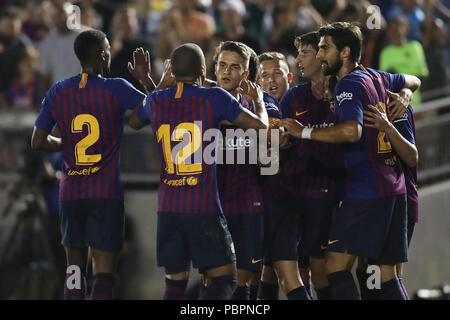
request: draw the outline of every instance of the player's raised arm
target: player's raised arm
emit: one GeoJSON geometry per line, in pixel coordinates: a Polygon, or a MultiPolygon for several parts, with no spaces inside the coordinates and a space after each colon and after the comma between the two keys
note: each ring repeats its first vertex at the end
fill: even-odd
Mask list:
{"type": "Polygon", "coordinates": [[[143,48],[137,48],[133,53],[133,63],[129,62],[128,63],[127,67],[132,76],[140,82],[148,93],[154,90],[156,86],[152,79],[150,75],[151,70],[150,57],[149,51],[144,52],[143,48]]]}
{"type": "Polygon", "coordinates": [[[234,125],[246,129],[250,128],[259,129],[267,129],[269,125],[267,112],[265,106],[263,99],[263,92],[260,87],[256,84],[245,79],[241,83],[241,92],[248,101],[254,102],[255,110],[254,114],[249,111],[245,109],[240,114],[232,123],[234,125]]]}
{"type": "MultiPolygon", "coordinates": [[[[393,124],[389,120],[385,112],[381,111],[377,108],[373,106],[369,105],[369,110],[364,111],[364,119],[366,127],[375,128],[382,132],[384,132],[388,135],[390,143],[401,159],[405,162],[407,166],[412,167],[416,167],[418,160],[418,152],[416,146],[403,137],[393,124]]],[[[406,121],[409,119],[401,119],[400,121],[406,121]]]]}

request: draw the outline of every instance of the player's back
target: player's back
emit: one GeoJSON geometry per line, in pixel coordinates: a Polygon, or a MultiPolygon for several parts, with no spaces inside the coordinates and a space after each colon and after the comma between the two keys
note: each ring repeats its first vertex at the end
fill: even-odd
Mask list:
{"type": "Polygon", "coordinates": [[[158,196],[158,212],[215,214],[223,212],[218,197],[216,174],[216,151],[221,120],[234,121],[241,111],[237,101],[222,88],[206,88],[198,86],[178,83],[178,86],[154,92],[147,97],[146,102],[147,117],[152,126],[159,149],[162,168],[158,196]],[[210,129],[216,129],[208,131],[212,136],[206,137],[205,132],[210,129]],[[205,156],[211,156],[209,161],[205,161],[205,156]]]}
{"type": "Polygon", "coordinates": [[[350,120],[358,121],[362,126],[362,136],[358,142],[345,144],[344,148],[345,154],[344,160],[347,172],[346,198],[373,198],[397,195],[406,193],[404,177],[399,159],[393,150],[388,137],[384,132],[380,132],[376,129],[364,127],[363,111],[368,109],[369,104],[385,111],[388,104],[388,97],[386,85],[382,74],[372,69],[367,69],[361,66],[351,72],[337,83],[334,92],[336,110],[339,122],[350,120]]]}
{"type": "MultiPolygon", "coordinates": [[[[59,128],[63,144],[64,164],[61,182],[60,199],[64,201],[93,198],[123,199],[123,193],[120,177],[120,147],[123,128],[123,116],[125,109],[135,107],[142,103],[145,96],[129,84],[126,80],[118,78],[110,79],[84,74],[72,77],[57,83],[47,92],[42,108],[47,109],[53,121],[59,128]]],[[[40,115],[36,124],[41,123],[44,116],[40,115]]]]}

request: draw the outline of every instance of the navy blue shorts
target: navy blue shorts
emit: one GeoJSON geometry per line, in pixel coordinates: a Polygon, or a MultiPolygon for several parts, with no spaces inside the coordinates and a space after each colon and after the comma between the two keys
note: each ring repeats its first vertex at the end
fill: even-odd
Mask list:
{"type": "Polygon", "coordinates": [[[95,249],[110,252],[121,252],[124,235],[124,204],[123,200],[119,200],[99,198],[97,199],[85,199],[66,201],[61,201],[60,212],[60,226],[62,237],[61,243],[65,247],[71,247],[80,248],[91,247],[95,249]]]}
{"type": "Polygon", "coordinates": [[[344,200],[337,211],[333,222],[329,239],[327,251],[338,252],[346,252],[355,255],[366,257],[371,264],[394,264],[403,262],[407,262],[407,223],[406,200],[405,194],[391,197],[359,200],[354,199],[350,200],[344,200]]]}
{"type": "Polygon", "coordinates": [[[165,274],[171,274],[178,273],[190,270],[191,261],[194,268],[198,268],[201,273],[209,269],[231,264],[236,262],[236,257],[233,242],[227,226],[226,220],[222,213],[214,214],[192,214],[176,213],[158,212],[157,233],[157,265],[165,268],[165,274]]]}
{"type": "Polygon", "coordinates": [[[269,265],[276,261],[291,260],[298,261],[298,243],[300,226],[299,209],[302,204],[294,199],[286,197],[280,199],[265,201],[264,232],[264,264],[269,265]]]}
{"type": "Polygon", "coordinates": [[[409,249],[410,244],[413,234],[416,223],[413,221],[408,221],[407,228],[407,233],[408,247],[409,249]]]}
{"type": "Polygon", "coordinates": [[[300,214],[300,256],[311,256],[320,258],[324,257],[325,251],[331,228],[332,219],[338,206],[338,201],[334,200],[318,199],[304,198],[299,201],[301,201],[300,214]]]}
{"type": "Polygon", "coordinates": [[[255,214],[229,214],[225,215],[230,233],[236,250],[237,268],[253,272],[258,272],[262,270],[263,250],[263,213],[257,213],[255,214]]]}

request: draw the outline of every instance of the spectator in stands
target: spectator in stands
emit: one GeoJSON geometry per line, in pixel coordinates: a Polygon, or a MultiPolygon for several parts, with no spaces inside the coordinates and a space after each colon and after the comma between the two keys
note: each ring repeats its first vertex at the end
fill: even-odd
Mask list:
{"type": "Polygon", "coordinates": [[[211,46],[215,48],[218,43],[222,41],[236,41],[244,43],[254,50],[257,54],[261,53],[261,45],[258,39],[254,37],[246,31],[243,23],[246,16],[246,8],[244,3],[240,0],[224,0],[219,5],[220,21],[223,28],[221,32],[216,34],[215,39],[215,43],[211,46]]]}
{"type": "Polygon", "coordinates": [[[42,101],[40,86],[40,76],[38,72],[39,52],[31,46],[24,49],[20,54],[18,58],[18,63],[16,72],[9,87],[4,92],[3,96],[6,106],[9,110],[28,110],[39,111],[41,101],[42,101]]]}
{"type": "Polygon", "coordinates": [[[145,91],[141,84],[130,74],[127,68],[127,63],[133,60],[133,52],[136,48],[141,47],[151,53],[154,53],[147,41],[138,38],[139,26],[136,8],[130,5],[125,5],[117,11],[112,21],[111,36],[111,59],[110,76],[124,78],[127,80],[140,90],[145,91]]]}
{"type": "Polygon", "coordinates": [[[158,36],[157,47],[159,51],[158,55],[160,59],[164,60],[169,57],[172,50],[180,44],[190,42],[197,44],[204,50],[207,48],[209,39],[213,36],[215,29],[214,19],[210,16],[197,10],[197,0],[175,0],[172,7],[162,16],[160,28],[158,36]]]}
{"type": "Polygon", "coordinates": [[[81,25],[92,28],[97,29],[98,29],[102,28],[103,24],[102,18],[101,16],[97,11],[94,5],[95,0],[81,0],[74,3],[74,4],[80,8],[81,16],[80,15],[81,25]]]}
{"type": "MultiPolygon", "coordinates": [[[[422,79],[428,76],[428,70],[422,45],[419,41],[408,41],[407,37],[408,31],[408,20],[403,16],[397,16],[390,20],[388,27],[388,37],[389,45],[382,49],[380,58],[379,69],[385,71],[414,75],[422,79]]],[[[420,94],[419,90],[416,90],[411,105],[415,106],[421,104],[420,94]]]]}
{"type": "Polygon", "coordinates": [[[71,3],[66,3],[62,4],[56,3],[52,15],[52,20],[54,23],[54,29],[48,34],[45,37],[39,45],[39,48],[41,52],[40,71],[42,75],[43,94],[56,82],[75,75],[81,71],[80,65],[75,55],[73,48],[74,40],[81,30],[72,30],[67,27],[67,19],[72,12],[71,3]]]}
{"type": "Polygon", "coordinates": [[[425,15],[424,11],[420,8],[419,4],[419,0],[399,0],[397,5],[394,6],[389,12],[387,16],[388,21],[392,19],[397,16],[401,15],[406,17],[409,24],[409,31],[407,35],[407,40],[410,41],[416,40],[421,42],[422,38],[421,24],[425,21],[425,15]]]}
{"type": "Polygon", "coordinates": [[[32,45],[32,43],[28,36],[21,32],[22,21],[23,17],[23,12],[20,8],[13,6],[6,6],[1,8],[0,9],[0,88],[0,92],[3,92],[11,83],[18,64],[18,58],[23,50],[27,47],[32,45]]]}
{"type": "Polygon", "coordinates": [[[346,6],[348,2],[347,0],[312,0],[312,4],[326,22],[331,23],[337,21],[339,16],[342,12],[346,6]]]}
{"type": "Polygon", "coordinates": [[[424,29],[423,46],[425,50],[426,59],[429,70],[429,77],[422,83],[422,91],[426,91],[440,89],[436,94],[431,94],[429,98],[432,99],[443,97],[445,92],[442,88],[448,85],[449,81],[448,53],[447,48],[447,32],[443,21],[439,18],[434,18],[433,13],[434,5],[432,1],[428,1],[426,9],[426,17],[424,25],[424,29]]]}
{"type": "Polygon", "coordinates": [[[51,5],[50,1],[45,0],[43,1],[29,1],[24,8],[25,15],[24,20],[22,24],[22,31],[35,43],[40,42],[43,38],[49,31],[48,20],[46,14],[49,10],[48,9],[51,5]]]}
{"type": "Polygon", "coordinates": [[[294,45],[292,40],[300,33],[297,27],[297,21],[295,12],[293,7],[289,6],[288,4],[280,3],[275,6],[272,17],[273,21],[273,27],[272,31],[269,35],[268,42],[270,51],[277,51],[282,53],[286,56],[291,55],[296,55],[297,50],[294,45]]]}

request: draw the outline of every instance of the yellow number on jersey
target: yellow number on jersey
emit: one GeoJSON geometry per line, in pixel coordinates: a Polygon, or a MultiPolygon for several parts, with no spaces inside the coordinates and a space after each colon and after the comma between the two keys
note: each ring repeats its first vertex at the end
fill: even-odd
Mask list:
{"type": "Polygon", "coordinates": [[[180,150],[175,156],[175,165],[172,157],[170,125],[168,124],[164,124],[159,127],[157,131],[157,140],[158,142],[162,141],[162,146],[164,158],[166,165],[165,171],[169,174],[174,174],[176,169],[176,174],[181,175],[185,175],[198,174],[202,172],[202,163],[185,164],[185,160],[197,151],[201,146],[201,131],[199,127],[193,123],[186,122],[184,123],[180,123],[174,130],[172,136],[172,141],[182,141],[184,134],[189,132],[190,136],[189,143],[180,150]]]}
{"type": "Polygon", "coordinates": [[[97,119],[93,116],[89,114],[81,114],[76,116],[72,121],[71,129],[72,133],[79,133],[83,132],[83,126],[86,125],[88,129],[88,135],[76,144],[75,149],[76,165],[91,165],[100,161],[103,155],[99,154],[95,154],[91,155],[86,154],[86,150],[91,146],[96,143],[99,138],[100,134],[99,124],[97,119]]]}
{"type": "MultiPolygon", "coordinates": [[[[383,132],[379,132],[378,135],[378,153],[388,153],[392,151],[392,147],[390,142],[389,141],[385,141],[385,136],[387,135],[383,132]]],[[[379,109],[384,112],[386,112],[386,107],[384,103],[382,102],[380,102],[375,106],[379,109]]]]}

